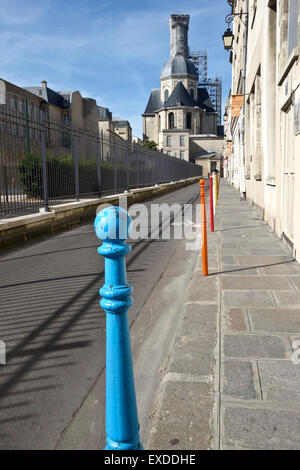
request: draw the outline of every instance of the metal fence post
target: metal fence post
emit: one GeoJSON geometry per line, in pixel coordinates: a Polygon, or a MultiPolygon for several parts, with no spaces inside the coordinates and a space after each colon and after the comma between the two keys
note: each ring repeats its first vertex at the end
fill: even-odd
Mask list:
{"type": "Polygon", "coordinates": [[[3,167],[2,165],[3,173],[4,184],[5,192],[6,201],[7,203],[9,202],[8,189],[7,178],[7,174],[6,165],[4,165],[3,167]]]}
{"type": "Polygon", "coordinates": [[[97,173],[98,191],[98,195],[100,199],[101,195],[101,139],[97,137],[96,142],[96,148],[97,166],[97,173]]]}
{"type": "Polygon", "coordinates": [[[44,115],[41,115],[41,148],[42,164],[43,186],[44,211],[49,212],[48,199],[48,176],[46,148],[46,133],[44,125],[44,115]]]}
{"type": "Polygon", "coordinates": [[[139,188],[139,161],[138,150],[136,150],[136,173],[137,171],[136,176],[136,187],[139,188]]]}
{"type": "Polygon", "coordinates": [[[129,149],[130,144],[127,144],[126,161],[126,189],[128,192],[129,188],[129,157],[130,147],[129,149]]]}
{"type": "Polygon", "coordinates": [[[114,160],[114,194],[117,194],[117,187],[118,183],[117,172],[117,148],[116,141],[114,141],[113,150],[114,148],[113,162],[114,160]]]}
{"type": "Polygon", "coordinates": [[[98,253],[105,257],[105,282],[100,291],[102,298],[100,302],[101,307],[106,311],[106,433],[107,437],[106,450],[142,450],[139,434],[139,427],[135,391],[133,367],[130,340],[128,317],[128,310],[132,303],[132,287],[127,283],[126,274],[125,256],[132,250],[125,242],[128,237],[129,227],[131,220],[127,212],[119,207],[110,207],[102,210],[97,216],[94,223],[96,235],[103,243],[98,249],[98,253]]]}
{"type": "Polygon", "coordinates": [[[74,124],[73,129],[74,132],[75,130],[75,134],[73,131],[73,142],[72,149],[74,165],[75,186],[75,193],[76,201],[79,201],[79,171],[78,152],[78,143],[77,139],[78,139],[76,132],[77,130],[74,124]]]}

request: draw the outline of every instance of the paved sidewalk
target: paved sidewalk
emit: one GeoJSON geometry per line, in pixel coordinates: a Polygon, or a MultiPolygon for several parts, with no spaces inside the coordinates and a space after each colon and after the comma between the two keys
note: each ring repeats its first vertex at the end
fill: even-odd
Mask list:
{"type": "Polygon", "coordinates": [[[300,265],[293,260],[290,252],[271,230],[257,215],[250,205],[240,201],[238,193],[226,182],[222,181],[215,225],[215,233],[208,232],[210,276],[204,279],[201,273],[201,253],[197,255],[196,268],[190,283],[188,297],[176,338],[165,366],[161,386],[161,391],[151,417],[151,432],[147,449],[300,449],[300,366],[292,362],[293,342],[300,339],[300,265]]]}

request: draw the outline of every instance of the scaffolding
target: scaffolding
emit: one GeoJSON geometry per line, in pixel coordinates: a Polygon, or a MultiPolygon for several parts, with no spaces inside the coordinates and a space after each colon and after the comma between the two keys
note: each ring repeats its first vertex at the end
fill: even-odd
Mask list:
{"type": "Polygon", "coordinates": [[[199,50],[193,51],[189,51],[190,58],[193,62],[196,68],[198,75],[198,82],[200,87],[204,87],[207,89],[209,96],[214,108],[218,114],[218,125],[221,126],[222,124],[222,80],[219,76],[212,79],[208,77],[208,65],[207,50],[199,50]]]}
{"type": "Polygon", "coordinates": [[[222,124],[222,79],[219,77],[217,77],[213,79],[208,79],[207,81],[199,82],[199,86],[201,87],[205,87],[207,90],[211,101],[215,110],[217,111],[218,115],[218,125],[221,126],[222,124]]]}

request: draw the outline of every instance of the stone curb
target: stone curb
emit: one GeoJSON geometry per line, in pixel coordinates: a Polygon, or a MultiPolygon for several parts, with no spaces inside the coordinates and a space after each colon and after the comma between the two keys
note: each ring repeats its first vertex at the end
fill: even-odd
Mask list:
{"type": "Polygon", "coordinates": [[[143,188],[134,189],[124,193],[107,196],[100,198],[91,199],[50,206],[49,207],[50,212],[45,212],[42,208],[38,213],[2,220],[0,220],[0,253],[15,247],[26,243],[41,236],[55,233],[59,231],[67,230],[90,220],[94,217],[98,206],[106,203],[117,204],[120,196],[127,196],[129,205],[151,198],[159,194],[166,193],[195,182],[199,180],[199,176],[179,181],[143,188]]]}

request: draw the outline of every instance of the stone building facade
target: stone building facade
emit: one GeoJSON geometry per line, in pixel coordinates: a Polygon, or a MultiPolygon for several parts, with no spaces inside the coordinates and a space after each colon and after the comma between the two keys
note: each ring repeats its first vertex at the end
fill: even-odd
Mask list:
{"type": "Polygon", "coordinates": [[[231,53],[232,67],[232,95],[243,93],[243,86],[241,77],[245,76],[244,85],[244,106],[239,117],[233,119],[230,115],[226,133],[226,141],[232,140],[232,151],[228,157],[228,178],[256,207],[259,212],[280,237],[284,238],[292,248],[296,257],[300,261],[300,221],[298,216],[300,209],[300,121],[300,63],[299,59],[300,41],[300,0],[234,0],[230,2],[233,13],[248,13],[235,16],[233,25],[234,41],[231,53]]]}
{"type": "Polygon", "coordinates": [[[198,86],[198,73],[190,57],[188,43],[189,15],[171,15],[169,20],[170,30],[170,57],[163,67],[160,79],[160,88],[152,90],[146,109],[143,115],[143,140],[152,140],[157,143],[158,149],[168,154],[182,159],[194,161],[195,157],[201,150],[201,146],[198,147],[198,143],[202,136],[210,135],[212,139],[217,136],[217,114],[210,100],[207,90],[198,86]]]}

